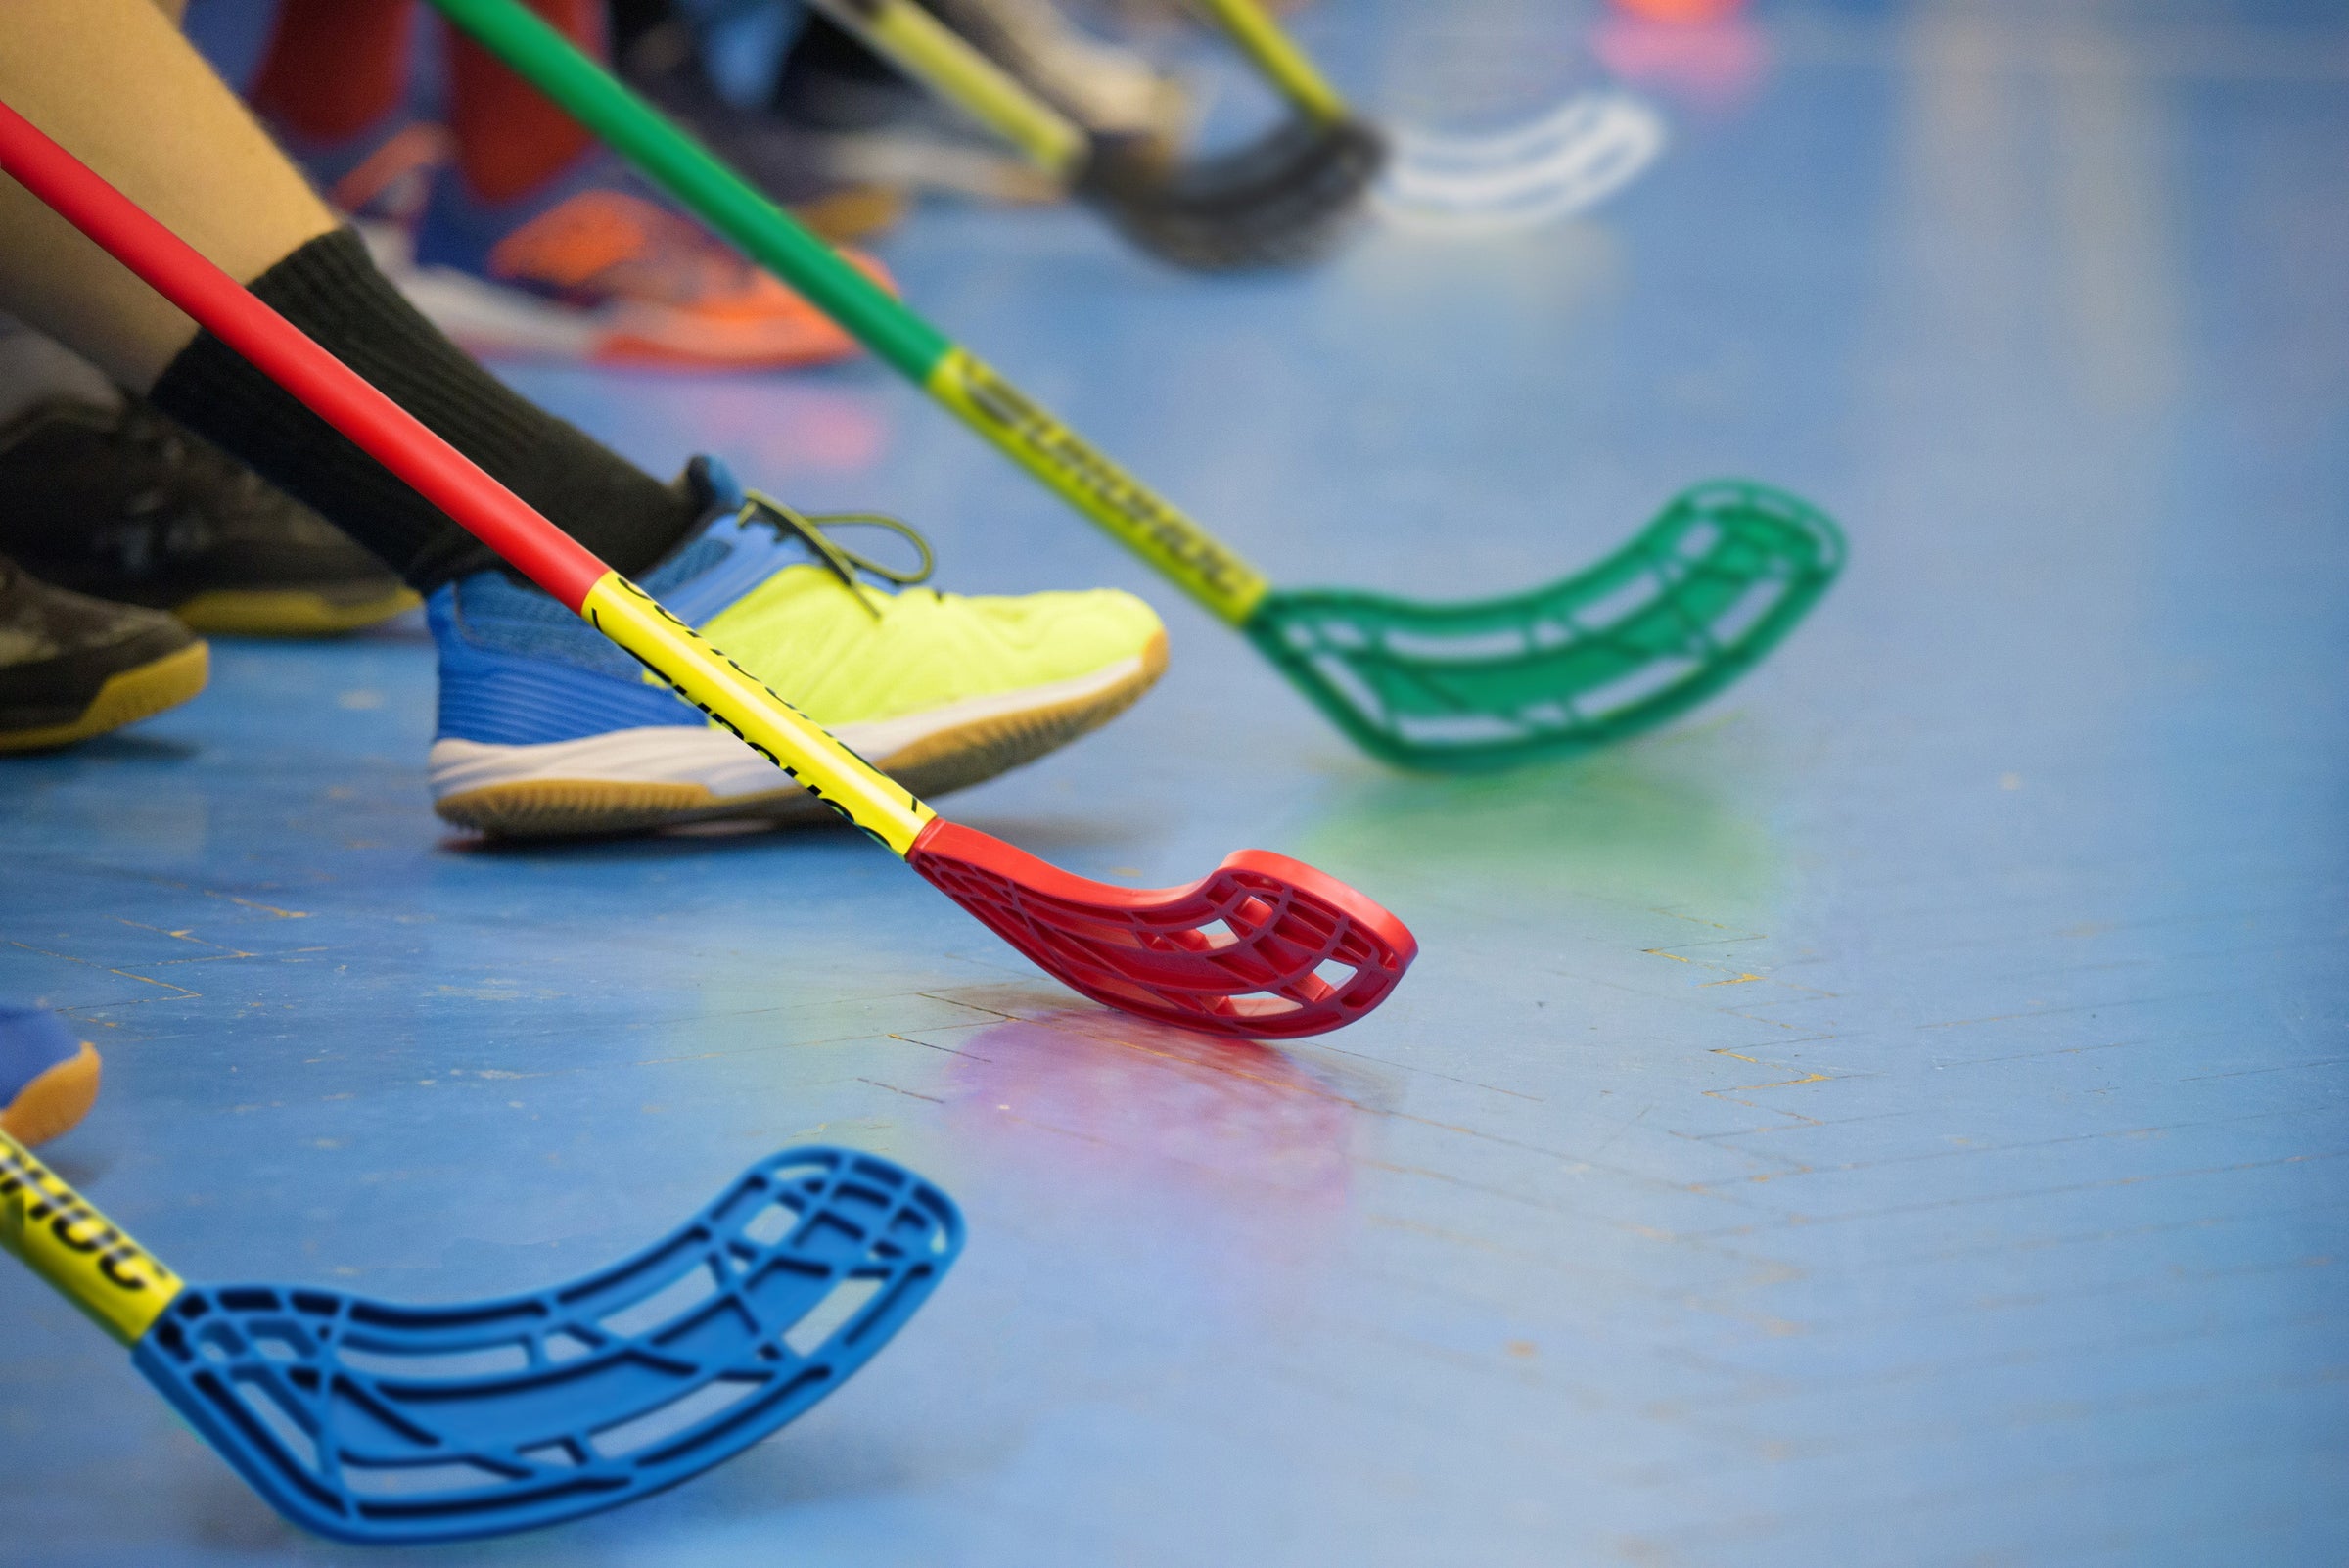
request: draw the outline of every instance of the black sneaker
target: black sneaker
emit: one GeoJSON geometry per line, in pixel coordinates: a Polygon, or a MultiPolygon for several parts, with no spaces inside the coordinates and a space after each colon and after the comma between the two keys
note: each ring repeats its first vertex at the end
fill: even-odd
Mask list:
{"type": "Polygon", "coordinates": [[[208,677],[208,648],[171,616],[156,610],[111,603],[53,587],[0,556],[0,753],[54,748],[108,732],[183,703],[202,691],[208,677]]]}
{"type": "Polygon", "coordinates": [[[343,632],[383,621],[418,602],[392,571],[311,511],[279,492],[226,454],[137,397],[115,409],[68,397],[42,401],[0,429],[0,549],[52,584],[114,602],[169,611],[197,631],[227,635],[303,636],[343,632]]]}

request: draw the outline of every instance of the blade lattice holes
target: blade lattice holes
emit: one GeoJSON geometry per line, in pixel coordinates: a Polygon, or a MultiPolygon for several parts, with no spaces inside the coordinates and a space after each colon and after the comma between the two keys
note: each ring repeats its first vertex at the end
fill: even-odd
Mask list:
{"type": "Polygon", "coordinates": [[[379,1543],[462,1539],[572,1518],[675,1483],[769,1435],[852,1374],[918,1308],[960,1250],[960,1218],[944,1195],[890,1162],[838,1149],[807,1149],[764,1161],[670,1237],[599,1273],[556,1290],[461,1307],[409,1309],[331,1291],[189,1287],[133,1353],[139,1367],[266,1498],[303,1525],[339,1539],[379,1543]]]}
{"type": "Polygon", "coordinates": [[[343,1364],[363,1372],[427,1380],[460,1379],[496,1373],[521,1371],[530,1364],[527,1349],[522,1344],[503,1344],[438,1355],[384,1355],[366,1348],[363,1344],[345,1341],[337,1352],[343,1364]]]}
{"type": "Polygon", "coordinates": [[[797,1354],[806,1356],[842,1327],[881,1290],[881,1280],[869,1277],[852,1277],[838,1281],[822,1301],[783,1333],[783,1341],[797,1354]]]}
{"type": "Polygon", "coordinates": [[[598,1432],[594,1438],[597,1453],[607,1458],[618,1458],[673,1436],[727,1409],[734,1405],[768,1386],[765,1379],[719,1377],[647,1413],[598,1432]]]}
{"type": "Polygon", "coordinates": [[[484,1465],[464,1461],[373,1467],[353,1464],[345,1469],[345,1483],[357,1495],[369,1498],[399,1498],[461,1493],[500,1485],[511,1479],[510,1474],[484,1465]]]}
{"type": "Polygon", "coordinates": [[[257,1378],[237,1376],[232,1378],[230,1386],[242,1404],[245,1413],[264,1427],[274,1441],[286,1448],[305,1469],[315,1471],[318,1467],[317,1448],[312,1434],[303,1424],[306,1406],[290,1407],[282,1402],[271,1385],[257,1378]]]}
{"type": "Polygon", "coordinates": [[[766,1205],[743,1227],[742,1236],[761,1247],[770,1246],[787,1234],[798,1222],[799,1211],[785,1202],[777,1201],[766,1205]]]}
{"type": "Polygon", "coordinates": [[[1076,878],[982,833],[942,820],[927,830],[908,858],[918,871],[1019,950],[1082,994],[1139,1015],[1220,1034],[1292,1038],[1338,1028],[1382,1002],[1415,954],[1415,943],[1393,916],[1338,882],[1283,856],[1244,851],[1194,887],[1142,893],[1076,878]]]}
{"type": "Polygon", "coordinates": [[[1584,693],[1576,699],[1572,715],[1553,705],[1544,709],[1540,718],[1530,710],[1521,711],[1519,717],[1529,724],[1540,724],[1545,716],[1553,723],[1584,723],[1601,727],[1613,716],[1629,712],[1645,700],[1669,693],[1701,673],[1707,668],[1701,659],[1659,657],[1641,665],[1623,675],[1584,693]]]}
{"type": "Polygon", "coordinates": [[[1238,945],[1243,939],[1220,918],[1206,922],[1190,934],[1198,939],[1199,950],[1214,951],[1238,945]]]}
{"type": "Polygon", "coordinates": [[[598,1326],[622,1337],[633,1337],[644,1331],[669,1321],[717,1293],[720,1288],[706,1266],[685,1270],[669,1282],[632,1304],[602,1317],[598,1326]]]}
{"type": "Polygon", "coordinates": [[[1660,724],[1733,681],[1796,625],[1831,583],[1843,563],[1843,537],[1830,520],[1790,496],[1757,485],[1723,482],[1686,491],[1616,556],[1550,587],[1508,598],[1434,607],[1344,589],[1269,594],[1246,628],[1261,647],[1360,745],[1398,765],[1451,769],[1497,767],[1587,750],[1660,724]]]}

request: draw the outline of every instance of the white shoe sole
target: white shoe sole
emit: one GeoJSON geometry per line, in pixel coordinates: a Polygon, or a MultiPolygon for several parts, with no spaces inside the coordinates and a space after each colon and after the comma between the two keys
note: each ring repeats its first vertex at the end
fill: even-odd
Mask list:
{"type": "Polygon", "coordinates": [[[378,225],[362,232],[379,266],[422,314],[471,352],[487,357],[565,362],[770,370],[838,359],[853,348],[834,326],[811,313],[806,320],[776,322],[755,340],[741,326],[707,326],[683,313],[611,303],[589,308],[562,304],[448,267],[414,263],[404,235],[378,225]]]}
{"type": "Polygon", "coordinates": [[[408,235],[395,224],[360,223],[355,226],[377,265],[422,314],[446,333],[478,351],[560,359],[591,361],[607,327],[591,314],[490,284],[450,268],[418,266],[408,235]]]}
{"type": "Polygon", "coordinates": [[[487,284],[449,267],[410,267],[394,279],[411,303],[445,334],[479,354],[593,362],[612,326],[596,312],[540,300],[517,291],[487,284]]]}
{"type": "MultiPolygon", "coordinates": [[[[730,734],[712,726],[660,726],[618,730],[568,742],[517,747],[444,738],[434,743],[428,763],[436,813],[455,825],[501,837],[543,837],[623,833],[716,820],[820,821],[830,812],[730,734]]],[[[1053,751],[1114,717],[1141,696],[1166,669],[1166,643],[1161,632],[1143,652],[1079,677],[1004,694],[969,699],[915,715],[838,728],[837,738],[919,796],[936,796],[980,782],[1053,751]]]]}

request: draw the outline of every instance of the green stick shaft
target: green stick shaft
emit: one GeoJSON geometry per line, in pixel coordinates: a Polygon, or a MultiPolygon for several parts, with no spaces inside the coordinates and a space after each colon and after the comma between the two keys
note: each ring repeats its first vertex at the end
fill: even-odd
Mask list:
{"type": "Polygon", "coordinates": [[[1267,580],[1235,553],[1082,439],[997,374],[852,267],[517,0],[432,0],[438,10],[744,251],[806,295],[852,335],[1219,617],[1243,625],[1268,589],[1267,580]]]}

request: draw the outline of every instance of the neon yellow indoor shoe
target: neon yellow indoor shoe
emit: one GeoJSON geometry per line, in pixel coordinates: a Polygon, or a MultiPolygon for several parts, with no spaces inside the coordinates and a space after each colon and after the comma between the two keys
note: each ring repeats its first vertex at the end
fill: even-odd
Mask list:
{"type": "MultiPolygon", "coordinates": [[[[1114,718],[1154,683],[1167,664],[1166,632],[1147,604],[1116,589],[971,598],[907,584],[893,592],[857,579],[858,569],[902,585],[928,576],[928,548],[898,524],[923,553],[921,572],[896,575],[842,550],[819,526],[761,496],[743,497],[717,464],[699,459],[688,477],[709,496],[711,519],[643,579],[643,587],[760,680],[922,798],[981,782],[1055,750],[1114,718]]],[[[489,834],[515,836],[611,834],[720,819],[831,820],[829,813],[772,765],[652,679],[636,663],[548,597],[488,571],[441,588],[427,605],[440,666],[439,723],[429,765],[436,811],[445,820],[489,834]]]]}

